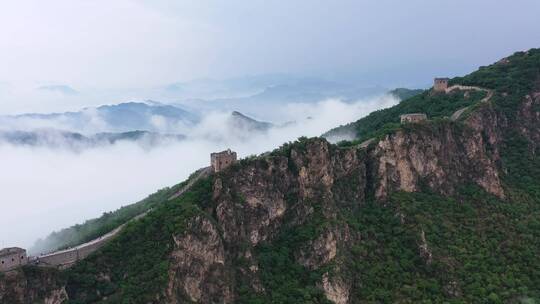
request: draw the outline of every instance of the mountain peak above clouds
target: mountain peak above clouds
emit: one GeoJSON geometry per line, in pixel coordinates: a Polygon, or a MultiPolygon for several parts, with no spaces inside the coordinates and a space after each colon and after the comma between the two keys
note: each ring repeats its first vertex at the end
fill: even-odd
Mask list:
{"type": "Polygon", "coordinates": [[[191,126],[198,122],[199,118],[198,114],[187,111],[177,106],[167,105],[152,101],[144,102],[130,102],[94,107],[86,107],[79,111],[58,113],[32,113],[0,117],[0,121],[5,122],[5,125],[12,126],[16,129],[30,130],[37,128],[48,127],[82,133],[115,132],[127,132],[135,130],[145,130],[155,132],[180,133],[187,127],[191,126]]]}

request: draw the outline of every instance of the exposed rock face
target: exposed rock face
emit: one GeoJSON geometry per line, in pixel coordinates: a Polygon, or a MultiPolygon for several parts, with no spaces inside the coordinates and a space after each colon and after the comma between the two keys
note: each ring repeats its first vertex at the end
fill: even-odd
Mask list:
{"type": "MultiPolygon", "coordinates": [[[[366,180],[365,153],[356,149],[337,149],[321,139],[307,142],[304,149],[290,151],[290,158],[283,156],[272,156],[256,160],[247,165],[218,176],[214,180],[213,195],[214,207],[206,212],[215,216],[215,224],[197,217],[185,235],[175,237],[176,247],[173,254],[173,267],[170,272],[171,281],[168,294],[179,299],[183,298],[202,303],[234,303],[233,289],[235,277],[232,272],[248,281],[255,291],[264,292],[258,273],[259,267],[253,249],[262,242],[271,241],[286,227],[301,225],[314,214],[314,201],[318,201],[324,218],[335,218],[339,204],[364,201],[366,180]],[[204,285],[208,278],[230,286],[211,289],[204,285]],[[228,274],[226,269],[237,258],[242,258],[247,264],[238,266],[228,274]]],[[[311,269],[317,269],[338,259],[340,247],[344,248],[351,237],[348,227],[344,226],[326,228],[323,233],[295,253],[297,262],[311,269]]],[[[330,296],[346,304],[350,283],[343,279],[338,280],[327,276],[326,281],[321,283],[330,296]]]]}
{"type": "Polygon", "coordinates": [[[540,124],[540,92],[534,92],[533,94],[527,95],[525,101],[520,108],[519,113],[519,117],[517,129],[523,136],[527,138],[533,147],[537,147],[540,140],[540,130],[537,128],[531,128],[531,126],[535,126],[540,124]]]}
{"type": "MultiPolygon", "coordinates": [[[[454,194],[459,186],[472,182],[498,197],[505,197],[498,174],[498,145],[503,139],[499,128],[506,127],[506,121],[498,117],[488,104],[485,109],[469,117],[464,128],[450,122],[407,129],[390,134],[371,147],[336,148],[324,140],[309,140],[301,147],[294,146],[288,155],[274,155],[256,159],[214,177],[212,207],[204,211],[213,216],[213,220],[199,216],[191,221],[186,233],[175,237],[167,294],[171,303],[180,303],[187,300],[199,303],[233,303],[236,297],[235,288],[237,279],[245,280],[257,292],[265,292],[259,277],[259,265],[254,248],[263,242],[272,242],[283,228],[302,225],[315,214],[315,201],[321,206],[319,211],[326,220],[335,219],[341,208],[354,208],[363,203],[370,190],[376,199],[384,202],[392,191],[420,191],[423,186],[444,195],[454,194]],[[233,265],[237,258],[245,260],[245,264],[233,265]]],[[[296,262],[314,271],[330,264],[335,271],[325,273],[318,285],[329,300],[335,303],[349,303],[352,284],[340,269],[341,262],[359,237],[351,233],[347,225],[329,226],[295,253],[296,262]]],[[[424,233],[419,236],[418,253],[429,265],[434,259],[424,233]]],[[[455,288],[449,285],[449,293],[455,293],[455,288]]]]}
{"type": "Polygon", "coordinates": [[[288,171],[287,158],[276,158],[268,162],[257,162],[254,166],[250,166],[226,180],[216,179],[214,190],[216,220],[222,229],[224,240],[229,244],[248,242],[253,246],[266,239],[275,231],[274,226],[278,225],[284,213],[286,206],[285,200],[288,189],[292,182],[292,174],[288,171]]]}
{"type": "Polygon", "coordinates": [[[57,271],[51,269],[42,271],[33,271],[33,268],[28,267],[24,269],[19,269],[2,274],[0,278],[0,303],[32,303],[59,304],[63,303],[69,298],[65,289],[65,282],[59,279],[57,271]]]}
{"type": "Polygon", "coordinates": [[[174,236],[175,248],[172,253],[171,262],[171,266],[169,272],[169,285],[167,291],[167,295],[169,299],[168,303],[183,303],[185,299],[193,302],[212,303],[231,303],[233,298],[232,295],[232,287],[229,283],[228,272],[225,266],[225,252],[223,242],[216,228],[209,219],[198,216],[191,220],[185,234],[178,236],[174,236]]]}
{"type": "Polygon", "coordinates": [[[332,277],[327,273],[325,273],[322,278],[322,287],[328,300],[329,300],[337,304],[345,304],[349,303],[350,289],[350,285],[348,284],[342,279],[336,276],[332,277]]]}
{"type": "Polygon", "coordinates": [[[60,289],[54,290],[51,291],[50,295],[46,296],[44,300],[44,304],[59,304],[63,303],[69,299],[68,295],[64,286],[60,289]]]}
{"type": "Polygon", "coordinates": [[[426,264],[431,264],[433,260],[433,255],[430,249],[426,239],[424,230],[421,230],[420,235],[420,242],[418,246],[420,255],[422,257],[426,264]]]}
{"type": "MultiPolygon", "coordinates": [[[[413,131],[399,131],[382,139],[371,153],[376,169],[374,173],[376,179],[375,186],[377,198],[384,200],[390,192],[398,190],[409,192],[419,191],[422,185],[434,191],[444,195],[454,194],[458,186],[471,181],[477,184],[488,192],[500,197],[504,197],[504,192],[501,185],[496,164],[496,159],[489,154],[481,132],[474,130],[460,130],[448,123],[437,126],[419,126],[413,131]]],[[[498,141],[497,134],[489,134],[494,142],[498,141]]],[[[476,123],[478,118],[474,117],[471,122],[476,123]]]]}
{"type": "Polygon", "coordinates": [[[327,230],[316,239],[309,243],[306,250],[301,251],[297,259],[300,264],[310,269],[316,269],[323,265],[324,265],[331,261],[336,257],[337,253],[337,238],[332,230],[327,230]]]}

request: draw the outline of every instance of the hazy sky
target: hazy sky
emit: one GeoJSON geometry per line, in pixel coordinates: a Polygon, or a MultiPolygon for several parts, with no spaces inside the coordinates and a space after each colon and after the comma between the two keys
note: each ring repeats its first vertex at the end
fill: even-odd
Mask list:
{"type": "Polygon", "coordinates": [[[174,82],[206,77],[221,78],[252,74],[283,73],[320,76],[387,86],[428,84],[434,75],[460,75],[516,51],[540,46],[540,1],[536,0],[411,0],[407,1],[321,0],[270,1],[256,0],[220,0],[198,1],[170,0],[23,0],[11,1],[3,0],[0,12],[0,114],[34,110],[43,111],[73,106],[78,95],[69,88],[81,93],[92,92],[95,100],[84,100],[91,103],[106,103],[114,100],[100,100],[98,92],[123,92],[118,98],[144,97],[129,94],[130,90],[163,86],[174,82]],[[67,91],[55,86],[70,86],[67,91]]]}

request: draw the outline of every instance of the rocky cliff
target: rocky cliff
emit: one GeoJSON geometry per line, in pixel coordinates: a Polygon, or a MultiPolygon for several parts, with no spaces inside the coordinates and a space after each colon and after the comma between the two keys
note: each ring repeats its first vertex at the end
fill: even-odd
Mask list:
{"type": "MultiPolygon", "coordinates": [[[[271,155],[246,162],[225,173],[214,177],[212,206],[206,210],[212,219],[195,218],[183,235],[175,236],[175,248],[172,253],[173,261],[169,276],[169,294],[171,302],[181,303],[183,299],[203,303],[233,303],[238,295],[238,279],[247,281],[253,292],[268,293],[261,281],[257,248],[262,244],[278,241],[282,233],[318,223],[312,236],[305,237],[292,254],[296,263],[310,270],[324,269],[315,286],[322,289],[327,299],[336,303],[350,303],[352,280],[344,270],[353,247],[362,241],[360,235],[342,221],[343,210],[359,209],[370,196],[381,204],[385,204],[391,193],[399,191],[412,192],[426,190],[447,196],[456,194],[459,187],[472,183],[497,197],[505,199],[505,192],[499,176],[498,153],[502,132],[494,122],[505,121],[505,117],[498,117],[490,105],[486,105],[462,123],[444,121],[415,125],[388,135],[364,149],[355,147],[339,148],[321,139],[306,140],[271,155]],[[240,258],[243,264],[236,263],[240,258]]],[[[422,232],[423,247],[424,255],[429,250],[422,232]]]]}
{"type": "MultiPolygon", "coordinates": [[[[345,213],[360,209],[370,199],[383,205],[388,203],[391,193],[430,191],[445,196],[455,195],[461,187],[471,183],[504,201],[506,197],[500,176],[500,152],[504,131],[508,126],[507,119],[496,112],[489,103],[472,113],[464,122],[441,121],[410,125],[384,136],[364,149],[356,146],[343,148],[330,144],[323,139],[307,139],[283,148],[263,157],[243,161],[229,170],[212,177],[212,197],[205,205],[203,213],[188,220],[187,228],[178,234],[172,235],[173,246],[170,252],[166,288],[156,301],[171,303],[234,303],[245,296],[240,293],[240,287],[262,297],[271,295],[272,290],[268,289],[267,274],[261,274],[261,248],[291,236],[295,239],[286,245],[293,263],[302,266],[307,273],[314,272],[315,280],[301,282],[312,286],[315,291],[309,296],[319,302],[326,300],[336,303],[354,303],[351,298],[355,277],[349,273],[348,260],[354,253],[353,249],[363,242],[362,235],[344,220],[345,213]]],[[[43,290],[29,283],[21,271],[6,275],[0,288],[4,294],[3,303],[30,303],[36,299],[42,299],[47,303],[60,303],[69,297],[65,287],[50,276],[37,277],[43,290]]],[[[526,98],[519,112],[521,125],[518,131],[531,139],[531,145],[539,133],[540,125],[537,121],[540,112],[531,113],[532,105],[540,103],[540,99],[526,98]]],[[[418,255],[430,264],[433,258],[424,232],[418,234],[418,255]]],[[[102,274],[103,279],[111,276],[102,274]]]]}
{"type": "Polygon", "coordinates": [[[33,303],[60,304],[65,302],[69,298],[65,289],[65,283],[58,271],[51,269],[37,269],[30,266],[27,266],[21,270],[0,274],[0,303],[33,303]]]}

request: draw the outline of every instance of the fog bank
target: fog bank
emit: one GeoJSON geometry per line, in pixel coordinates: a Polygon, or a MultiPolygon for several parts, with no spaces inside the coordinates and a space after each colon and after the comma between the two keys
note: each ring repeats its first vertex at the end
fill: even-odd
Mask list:
{"type": "Polygon", "coordinates": [[[0,204],[3,210],[0,214],[0,231],[6,232],[0,238],[0,247],[15,246],[28,247],[39,237],[44,237],[53,231],[99,216],[104,212],[114,210],[123,205],[131,204],[164,187],[171,186],[184,180],[195,170],[209,165],[209,153],[228,148],[238,151],[239,157],[262,153],[273,149],[285,142],[294,140],[301,136],[318,136],[333,127],[353,121],[375,110],[396,104],[398,100],[390,95],[346,104],[339,100],[327,100],[314,104],[290,104],[275,110],[280,112],[284,121],[295,121],[286,126],[241,136],[224,127],[227,115],[218,112],[207,114],[199,124],[188,132],[186,141],[174,142],[147,149],[136,143],[123,142],[112,145],[75,152],[70,149],[23,147],[0,143],[0,204]]]}

